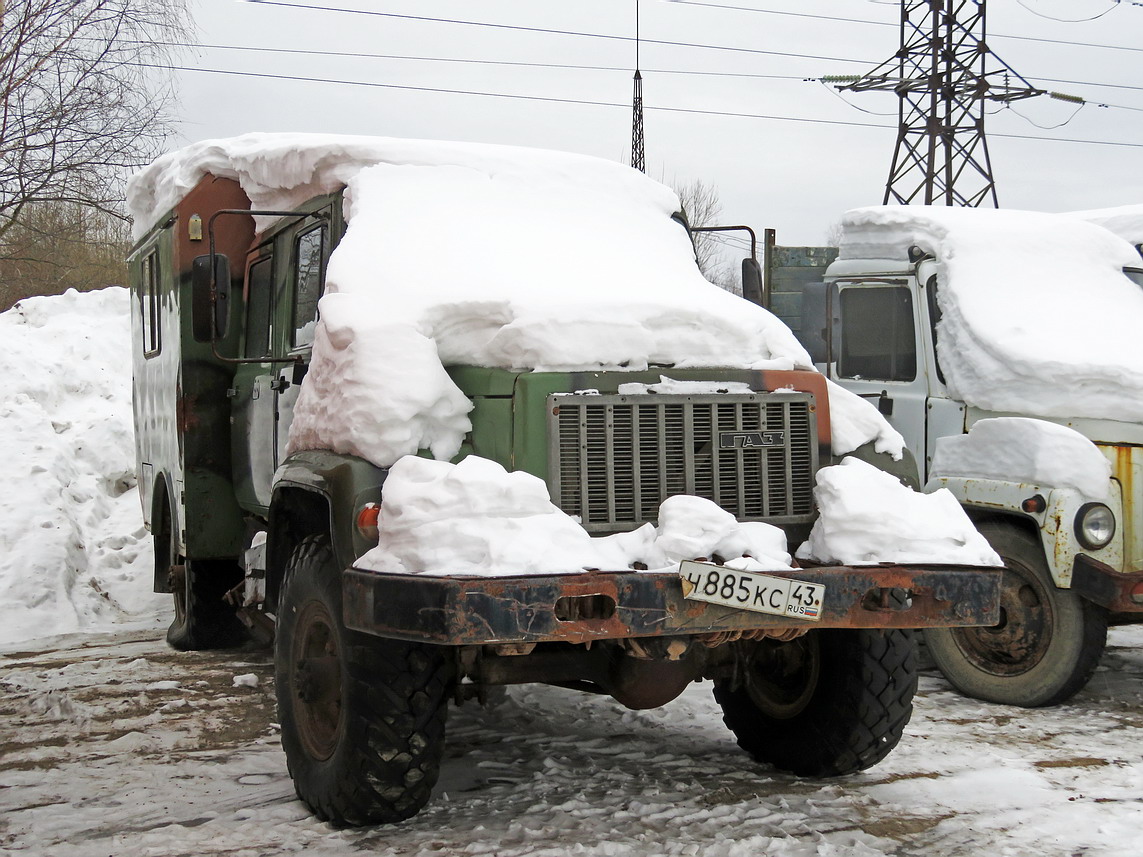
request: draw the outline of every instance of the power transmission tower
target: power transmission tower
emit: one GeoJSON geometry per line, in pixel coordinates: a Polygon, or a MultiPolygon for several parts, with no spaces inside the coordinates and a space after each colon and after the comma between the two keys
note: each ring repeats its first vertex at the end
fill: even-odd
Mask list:
{"type": "Polygon", "coordinates": [[[634,75],[631,166],[645,173],[642,79],[639,65],[639,9],[638,0],[636,0],[636,59],[634,75]]]}
{"type": "Polygon", "coordinates": [[[896,92],[899,99],[899,129],[883,202],[938,204],[977,207],[988,202],[997,207],[997,196],[984,129],[985,107],[989,102],[1007,103],[1043,94],[996,57],[999,68],[989,71],[991,52],[985,40],[986,0],[901,0],[900,49],[896,55],[861,77],[830,76],[822,80],[836,85],[839,90],[896,92]]]}

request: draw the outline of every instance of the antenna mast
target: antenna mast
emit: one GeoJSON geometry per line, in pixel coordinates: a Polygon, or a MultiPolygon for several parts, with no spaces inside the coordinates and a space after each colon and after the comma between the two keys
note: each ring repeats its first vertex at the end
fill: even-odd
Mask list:
{"type": "Polygon", "coordinates": [[[645,173],[643,110],[642,79],[639,65],[639,0],[636,0],[636,58],[633,88],[632,148],[631,149],[631,166],[645,173]]]}

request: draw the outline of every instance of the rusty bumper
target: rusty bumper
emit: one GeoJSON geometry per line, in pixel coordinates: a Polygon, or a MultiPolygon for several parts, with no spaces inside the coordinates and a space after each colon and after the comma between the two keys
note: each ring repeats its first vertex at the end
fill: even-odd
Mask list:
{"type": "Polygon", "coordinates": [[[1114,613],[1143,613],[1143,570],[1123,573],[1085,555],[1080,555],[1074,562],[1071,587],[1076,593],[1114,613]]]}
{"type": "Polygon", "coordinates": [[[684,599],[679,574],[671,572],[586,572],[581,574],[479,578],[386,574],[349,568],[343,575],[344,619],[348,628],[377,636],[449,645],[472,645],[558,641],[582,643],[594,640],[776,629],[825,628],[910,628],[993,625],[999,621],[1000,569],[953,566],[926,567],[885,565],[869,567],[815,567],[768,574],[826,585],[821,621],[775,616],[684,599]]]}

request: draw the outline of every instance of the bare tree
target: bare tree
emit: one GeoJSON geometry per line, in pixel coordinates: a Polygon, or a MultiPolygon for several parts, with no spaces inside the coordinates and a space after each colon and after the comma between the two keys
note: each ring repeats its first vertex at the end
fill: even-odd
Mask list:
{"type": "Polygon", "coordinates": [[[130,245],[130,226],[121,218],[109,215],[95,208],[74,203],[29,203],[23,210],[19,219],[4,237],[5,256],[0,257],[0,311],[7,310],[17,301],[29,296],[60,294],[69,289],[84,291],[127,282],[125,258],[130,245]]]}
{"type": "MultiPolygon", "coordinates": [[[[709,281],[725,289],[740,294],[741,288],[734,270],[734,265],[727,261],[725,255],[725,236],[718,233],[695,233],[694,240],[697,262],[700,270],[709,281]]],[[[693,227],[725,225],[720,222],[722,207],[718,192],[714,187],[699,179],[672,187],[680,199],[689,224],[693,227]]]]}
{"type": "Polygon", "coordinates": [[[128,170],[150,160],[169,131],[170,85],[163,67],[175,43],[187,32],[182,0],[7,0],[0,0],[0,259],[16,251],[8,239],[28,209],[52,204],[85,206],[122,218],[123,183],[128,170]]]}

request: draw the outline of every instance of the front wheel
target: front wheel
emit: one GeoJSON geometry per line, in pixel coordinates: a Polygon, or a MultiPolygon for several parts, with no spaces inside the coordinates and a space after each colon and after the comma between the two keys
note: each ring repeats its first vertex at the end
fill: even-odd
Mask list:
{"type": "Polygon", "coordinates": [[[1000,622],[992,627],[926,629],[925,638],[930,654],[943,675],[960,693],[987,701],[1026,707],[1042,707],[1064,702],[1085,686],[1093,673],[1106,644],[1107,612],[1071,591],[1057,588],[1049,573],[1041,542],[1032,533],[1002,522],[982,522],[978,528],[1001,557],[1006,568],[1001,589],[1000,622]]]}
{"type": "Polygon", "coordinates": [[[715,697],[723,709],[725,723],[734,733],[740,746],[757,760],[801,776],[824,777],[853,773],[879,763],[897,745],[910,718],[917,681],[915,639],[910,631],[828,629],[812,631],[788,643],[769,640],[737,644],[742,661],[738,682],[716,682],[715,697]]]}
{"type": "Polygon", "coordinates": [[[441,647],[376,638],[346,630],[342,621],[341,577],[327,536],[309,537],[298,546],[288,564],[278,616],[275,656],[276,694],[283,746],[298,797],[321,819],[341,826],[397,822],[412,817],[424,807],[437,780],[444,744],[445,722],[452,674],[451,663],[441,647]]]}

